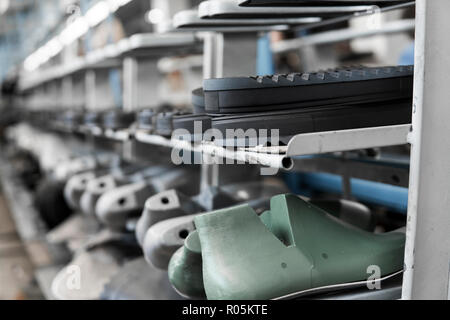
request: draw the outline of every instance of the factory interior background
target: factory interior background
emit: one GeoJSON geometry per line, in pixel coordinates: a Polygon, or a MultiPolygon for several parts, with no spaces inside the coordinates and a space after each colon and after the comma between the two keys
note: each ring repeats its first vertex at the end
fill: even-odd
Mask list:
{"type": "MultiPolygon", "coordinates": [[[[407,138],[413,115],[413,91],[418,82],[414,71],[416,13],[427,1],[280,0],[0,0],[0,300],[244,300],[297,299],[388,300],[418,297],[409,270],[407,219],[411,214],[407,198],[413,184],[411,143],[407,138]]],[[[436,286],[427,290],[428,298],[443,298],[436,286]]]]}

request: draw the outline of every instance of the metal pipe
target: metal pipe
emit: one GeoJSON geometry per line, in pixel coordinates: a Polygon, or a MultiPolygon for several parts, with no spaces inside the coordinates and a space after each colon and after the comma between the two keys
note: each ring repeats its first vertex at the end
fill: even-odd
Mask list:
{"type": "Polygon", "coordinates": [[[275,154],[246,151],[247,150],[233,150],[221,147],[211,143],[192,144],[190,141],[186,141],[173,139],[169,139],[156,135],[151,135],[144,132],[136,132],[135,135],[136,140],[145,143],[168,147],[178,150],[185,150],[191,152],[198,152],[204,154],[213,156],[217,159],[228,159],[243,163],[257,164],[276,169],[291,170],[294,164],[292,158],[289,157],[283,154],[275,154]]]}
{"type": "Polygon", "coordinates": [[[413,19],[405,19],[386,23],[379,28],[363,30],[359,30],[351,28],[329,31],[294,39],[282,41],[272,44],[271,48],[274,53],[280,53],[288,51],[297,50],[307,46],[335,43],[353,39],[373,36],[381,34],[391,34],[414,30],[415,22],[413,19]]]}

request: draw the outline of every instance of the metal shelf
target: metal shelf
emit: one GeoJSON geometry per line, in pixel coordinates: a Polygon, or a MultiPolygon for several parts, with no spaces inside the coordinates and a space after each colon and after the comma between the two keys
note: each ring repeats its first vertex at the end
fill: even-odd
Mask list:
{"type": "Polygon", "coordinates": [[[287,146],[275,147],[265,147],[243,148],[231,149],[216,145],[210,142],[205,142],[191,143],[190,141],[173,139],[168,138],[158,135],[150,134],[145,131],[137,131],[133,133],[127,130],[114,131],[108,130],[102,133],[97,130],[91,132],[94,136],[102,135],[108,138],[118,141],[126,141],[133,138],[140,142],[160,146],[193,152],[197,152],[210,155],[220,159],[227,159],[261,165],[279,169],[290,170],[293,166],[292,158],[297,156],[330,153],[332,152],[356,150],[360,149],[407,144],[411,125],[402,125],[335,131],[301,134],[297,135],[292,138],[287,146]]]}
{"type": "Polygon", "coordinates": [[[287,18],[253,19],[203,19],[199,17],[197,10],[185,10],[177,13],[173,18],[173,28],[180,31],[197,31],[211,31],[227,33],[232,32],[248,32],[271,31],[278,31],[290,29],[290,26],[297,26],[312,23],[316,23],[321,21],[321,19],[313,17],[307,18],[287,18]]]}
{"type": "MultiPolygon", "coordinates": [[[[63,78],[70,75],[86,70],[92,69],[113,68],[120,66],[120,61],[111,57],[107,58],[105,54],[105,49],[95,51],[82,58],[76,58],[69,64],[59,65],[43,70],[37,70],[20,78],[19,88],[23,91],[29,90],[48,82],[63,78]]],[[[108,52],[111,53],[111,48],[108,48],[108,52]]]]}
{"type": "MultiPolygon", "coordinates": [[[[249,7],[254,8],[271,6],[269,7],[276,7],[278,6],[291,8],[294,7],[303,7],[308,6],[304,0],[293,1],[291,0],[287,1],[273,0],[263,0],[265,1],[257,0],[236,0],[237,4],[242,7],[249,7]]],[[[376,2],[381,6],[391,5],[390,4],[395,1],[391,0],[382,0],[376,2]],[[386,3],[383,5],[382,2],[386,3]]],[[[342,3],[342,1],[334,0],[337,6],[343,7],[350,6],[342,3]]],[[[402,3],[409,2],[408,0],[397,0],[397,2],[402,3]]],[[[320,3],[320,7],[328,7],[328,6],[321,4],[320,3]]],[[[352,0],[346,2],[350,4],[352,0]]],[[[315,1],[316,6],[318,3],[318,1],[315,1]]],[[[364,2],[363,0],[358,2],[364,2]]]]}
{"type": "Polygon", "coordinates": [[[336,16],[350,14],[358,12],[366,12],[374,9],[374,6],[370,5],[336,6],[319,6],[287,7],[278,6],[260,7],[240,7],[238,1],[232,0],[209,0],[200,3],[198,11],[200,18],[236,18],[261,18],[286,17],[307,17],[332,16],[336,16]]]}
{"type": "Polygon", "coordinates": [[[89,53],[84,57],[76,58],[69,64],[65,64],[49,68],[45,70],[39,70],[23,76],[19,85],[21,90],[28,90],[47,82],[63,78],[70,75],[83,71],[92,69],[113,68],[121,67],[122,63],[122,58],[140,53],[144,50],[147,55],[154,53],[160,56],[167,55],[168,50],[173,50],[180,47],[193,46],[197,42],[197,38],[192,34],[156,34],[150,33],[148,34],[137,34],[122,40],[115,44],[108,45],[103,48],[95,50],[89,53]]]}

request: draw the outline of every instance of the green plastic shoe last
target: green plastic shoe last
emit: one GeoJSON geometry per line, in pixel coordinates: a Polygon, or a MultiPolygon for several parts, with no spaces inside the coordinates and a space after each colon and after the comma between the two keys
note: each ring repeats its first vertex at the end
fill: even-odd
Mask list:
{"type": "MultiPolygon", "coordinates": [[[[382,277],[401,270],[403,265],[404,234],[399,232],[383,234],[375,234],[360,230],[340,221],[318,208],[292,195],[282,195],[271,198],[271,209],[258,217],[251,208],[245,205],[219,210],[196,217],[195,222],[201,247],[201,254],[203,261],[203,283],[208,299],[269,299],[283,296],[296,292],[336,284],[364,281],[368,278],[367,268],[372,265],[379,266],[382,277]]],[[[183,261],[177,255],[171,259],[171,270],[177,269],[176,262],[183,261]]],[[[172,284],[185,292],[175,277],[170,277],[172,284]]],[[[195,283],[191,275],[190,287],[195,283]]],[[[192,233],[192,240],[197,234],[192,233]]],[[[184,265],[185,270],[190,267],[184,265]]],[[[199,281],[195,287],[199,287],[199,281]]]]}
{"type": "MultiPolygon", "coordinates": [[[[195,229],[189,235],[187,239],[184,243],[185,248],[181,247],[172,255],[170,265],[169,279],[175,289],[180,294],[187,298],[196,299],[203,299],[207,297],[204,291],[202,272],[202,262],[200,242],[198,237],[198,233],[195,229]]],[[[328,213],[341,220],[366,231],[373,231],[374,227],[374,219],[368,208],[361,204],[356,202],[344,200],[315,200],[309,202],[324,210],[328,213]]]]}
{"type": "Polygon", "coordinates": [[[197,231],[192,231],[185,240],[184,246],[178,249],[174,254],[171,259],[168,270],[169,279],[175,289],[180,295],[193,299],[205,299],[206,295],[204,289],[203,282],[201,248],[197,231]]]}

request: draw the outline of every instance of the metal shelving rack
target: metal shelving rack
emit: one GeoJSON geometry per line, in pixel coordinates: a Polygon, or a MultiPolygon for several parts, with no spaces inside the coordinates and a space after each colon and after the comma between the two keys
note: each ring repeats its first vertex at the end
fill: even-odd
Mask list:
{"type": "Polygon", "coordinates": [[[47,82],[64,78],[79,72],[98,69],[120,67],[124,58],[131,56],[135,56],[142,55],[142,51],[153,52],[157,50],[175,49],[179,47],[193,46],[197,40],[193,34],[137,34],[122,40],[115,44],[108,45],[103,48],[92,51],[85,56],[77,59],[68,64],[59,65],[43,70],[39,70],[26,75],[21,80],[19,85],[22,91],[30,90],[47,82]]]}
{"type": "MultiPolygon", "coordinates": [[[[415,87],[414,92],[413,115],[412,126],[397,126],[385,128],[373,128],[358,130],[299,135],[293,138],[287,148],[287,155],[309,154],[410,143],[412,146],[405,258],[405,266],[402,293],[402,299],[422,298],[450,299],[449,286],[450,237],[450,222],[447,211],[450,204],[450,197],[441,194],[442,190],[448,190],[450,166],[447,164],[450,153],[447,121],[450,109],[443,107],[442,101],[449,101],[450,91],[445,88],[449,78],[449,73],[444,66],[449,66],[450,62],[444,54],[450,48],[450,44],[443,40],[449,23],[446,14],[450,8],[450,2],[442,0],[418,0],[417,5],[415,87]],[[427,112],[422,112],[426,104],[427,112]]],[[[278,166],[280,162],[278,158],[273,165],[278,166]]],[[[248,154],[250,151],[241,151],[248,154]]]]}
{"type": "MultiPolygon", "coordinates": [[[[450,238],[450,221],[448,213],[450,206],[450,198],[447,194],[450,189],[450,140],[448,120],[450,116],[450,108],[445,108],[445,102],[450,100],[450,91],[446,87],[450,79],[450,73],[446,66],[450,66],[450,43],[443,40],[450,23],[446,13],[450,11],[450,2],[446,0],[416,0],[416,57],[414,83],[415,81],[412,125],[404,125],[303,134],[295,135],[286,147],[228,150],[212,144],[203,143],[194,145],[185,141],[174,140],[142,132],[121,131],[104,133],[107,137],[121,141],[132,139],[146,143],[214,155],[236,160],[255,163],[275,168],[290,169],[292,165],[291,157],[367,148],[407,144],[412,145],[406,239],[405,262],[402,295],[402,299],[420,299],[425,298],[446,299],[450,298],[449,288],[450,238]]],[[[288,26],[282,24],[269,26],[233,25],[214,25],[214,19],[202,20],[190,13],[193,20],[190,26],[187,12],[175,19],[175,27],[197,32],[211,31],[203,35],[204,43],[204,77],[221,77],[223,38],[220,32],[283,30],[288,26]],[[202,25],[197,24],[201,20],[202,25]]],[[[214,181],[218,170],[205,166],[203,173],[206,180],[214,181]]],[[[40,84],[28,79],[22,88],[30,88],[40,84]]],[[[413,25],[409,22],[399,28],[403,30],[410,29],[413,25]]],[[[104,48],[105,52],[109,52],[108,58],[115,57],[111,48],[104,48]]],[[[41,75],[41,80],[54,77],[41,75]]]]}

